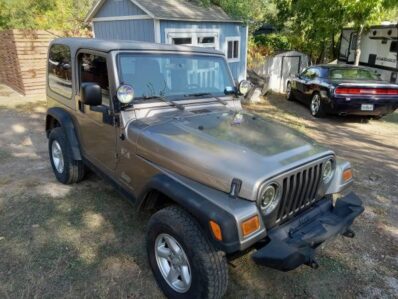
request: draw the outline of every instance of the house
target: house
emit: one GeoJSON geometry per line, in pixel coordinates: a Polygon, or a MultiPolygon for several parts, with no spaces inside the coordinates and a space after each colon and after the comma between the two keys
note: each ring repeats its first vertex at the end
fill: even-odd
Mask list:
{"type": "Polygon", "coordinates": [[[224,52],[235,80],[239,81],[246,78],[247,62],[248,27],[243,23],[230,17],[220,8],[216,6],[203,7],[195,1],[170,0],[99,0],[87,16],[86,21],[92,23],[95,38],[125,40],[134,40],[159,43],[196,46],[214,48],[224,52]]]}
{"type": "MultiPolygon", "coordinates": [[[[361,52],[359,64],[373,69],[378,72],[383,80],[393,83],[398,83],[398,24],[383,24],[372,26],[362,33],[360,46],[361,52]]],[[[355,53],[357,42],[357,30],[354,28],[344,28],[341,33],[340,46],[338,59],[338,63],[353,64],[355,60],[355,53]]]]}

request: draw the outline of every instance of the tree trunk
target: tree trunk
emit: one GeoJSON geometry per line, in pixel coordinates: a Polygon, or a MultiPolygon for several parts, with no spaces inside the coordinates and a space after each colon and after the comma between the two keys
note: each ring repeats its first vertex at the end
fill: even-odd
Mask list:
{"type": "Polygon", "coordinates": [[[362,25],[360,25],[357,32],[356,50],[355,53],[355,61],[354,65],[357,66],[359,65],[360,58],[361,52],[360,45],[361,47],[361,37],[363,32],[364,26],[362,25]]]}

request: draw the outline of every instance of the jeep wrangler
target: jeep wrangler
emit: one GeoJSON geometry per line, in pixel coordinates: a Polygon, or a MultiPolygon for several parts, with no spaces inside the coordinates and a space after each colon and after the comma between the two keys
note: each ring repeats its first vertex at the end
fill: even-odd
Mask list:
{"type": "Polygon", "coordinates": [[[147,251],[149,263],[158,284],[168,298],[221,298],[227,289],[228,277],[227,260],[249,253],[255,263],[284,271],[292,270],[303,264],[316,268],[315,250],[323,242],[339,234],[348,237],[354,236],[351,226],[355,218],[364,211],[362,202],[350,189],[353,181],[351,163],[337,160],[333,151],[323,148],[300,133],[246,111],[241,106],[241,98],[250,88],[250,83],[246,81],[235,84],[223,53],[212,49],[136,42],[72,38],[54,40],[49,47],[47,85],[48,109],[46,119],[49,155],[54,173],[58,181],[64,184],[74,184],[83,180],[86,169],[90,169],[106,179],[140,210],[152,212],[147,228],[147,251]]]}

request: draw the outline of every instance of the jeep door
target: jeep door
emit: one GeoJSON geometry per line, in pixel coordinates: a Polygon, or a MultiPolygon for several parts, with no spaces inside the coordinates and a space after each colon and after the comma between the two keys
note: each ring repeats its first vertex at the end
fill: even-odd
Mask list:
{"type": "Polygon", "coordinates": [[[111,62],[105,53],[86,50],[82,50],[78,52],[76,61],[77,65],[77,72],[78,92],[76,95],[77,113],[77,117],[79,124],[79,136],[84,155],[88,160],[106,171],[114,171],[116,164],[116,143],[117,129],[114,124],[113,111],[112,107],[111,86],[109,78],[111,78],[109,66],[111,62]],[[82,103],[80,95],[81,83],[93,83],[97,84],[101,87],[102,97],[102,104],[98,106],[89,106],[82,103]]]}

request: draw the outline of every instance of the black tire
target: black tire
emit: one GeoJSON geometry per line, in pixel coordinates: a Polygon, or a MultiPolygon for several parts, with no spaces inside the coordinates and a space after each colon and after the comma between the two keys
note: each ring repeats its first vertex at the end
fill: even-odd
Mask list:
{"type": "Polygon", "coordinates": [[[215,250],[212,245],[199,226],[197,222],[188,212],[177,206],[170,206],[159,211],[151,217],[148,225],[147,238],[147,251],[149,262],[157,282],[159,286],[168,298],[221,298],[226,292],[228,281],[228,271],[227,262],[224,254],[215,250]],[[184,293],[175,291],[168,283],[163,276],[157,262],[155,252],[156,239],[162,234],[166,234],[173,237],[181,246],[189,262],[191,273],[191,283],[188,290],[184,293]]]}
{"type": "Polygon", "coordinates": [[[312,115],[313,116],[319,118],[325,116],[325,111],[324,104],[320,95],[318,92],[315,92],[312,96],[310,104],[310,111],[312,115]],[[313,106],[315,101],[318,101],[318,108],[316,108],[313,106]]]}
{"type": "Polygon", "coordinates": [[[287,84],[286,93],[286,97],[288,101],[294,101],[295,99],[291,92],[291,84],[289,81],[287,84]]]}
{"type": "Polygon", "coordinates": [[[85,173],[85,169],[84,165],[82,161],[73,160],[73,159],[69,143],[65,135],[64,130],[60,127],[56,127],[50,132],[48,146],[50,159],[54,174],[59,182],[66,184],[72,184],[80,182],[84,177],[85,173]],[[64,166],[60,172],[55,165],[54,160],[52,149],[54,141],[61,147],[61,154],[63,158],[63,162],[64,166]]]}

